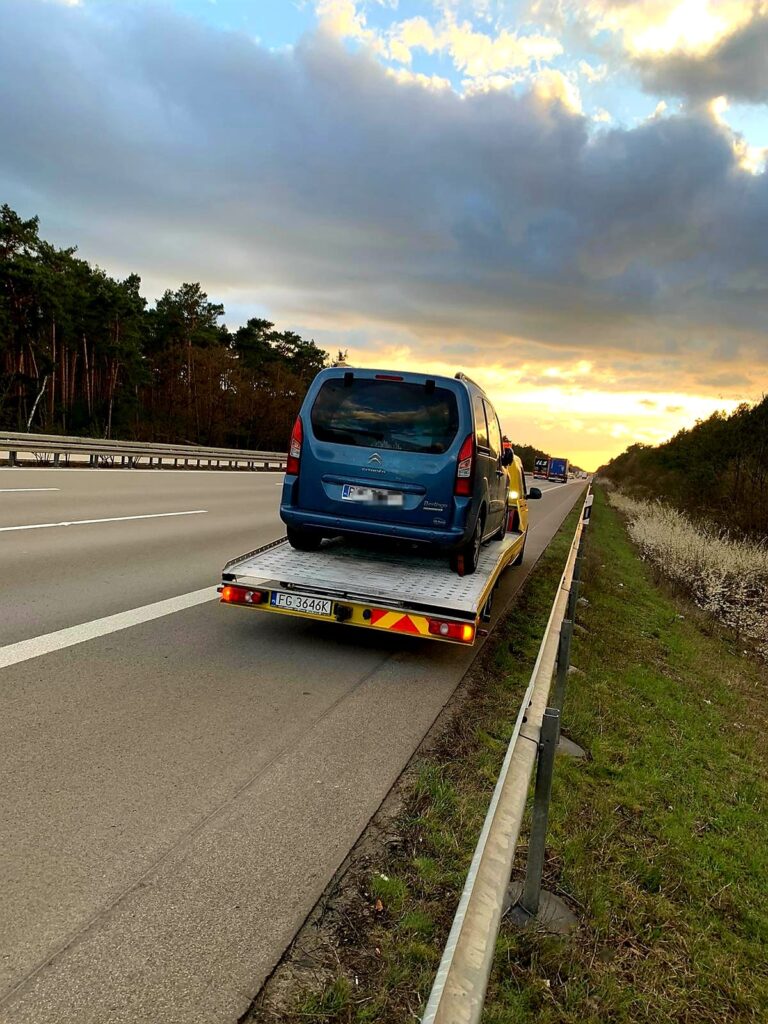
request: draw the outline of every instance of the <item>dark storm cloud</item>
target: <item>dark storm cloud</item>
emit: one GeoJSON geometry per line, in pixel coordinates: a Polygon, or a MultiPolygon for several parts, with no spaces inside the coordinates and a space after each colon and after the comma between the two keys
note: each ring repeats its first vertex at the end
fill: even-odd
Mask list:
{"type": "Polygon", "coordinates": [[[657,58],[639,58],[635,62],[646,90],[663,95],[679,95],[694,101],[704,101],[724,94],[735,101],[759,103],[768,101],[768,16],[758,14],[751,21],[722,40],[717,46],[701,55],[676,52],[657,58]]]}
{"type": "Polygon", "coordinates": [[[323,35],[307,36],[292,52],[270,53],[243,35],[218,31],[165,10],[119,4],[67,7],[35,0],[7,0],[0,8],[0,195],[24,215],[41,214],[43,234],[54,223],[62,242],[81,242],[83,255],[112,267],[138,270],[153,281],[201,280],[211,293],[288,310],[306,324],[347,317],[352,328],[379,321],[459,344],[473,337],[495,358],[515,358],[515,337],[586,353],[596,348],[652,353],[700,363],[740,351],[745,358],[765,356],[768,319],[768,179],[739,170],[727,130],[702,116],[680,116],[592,135],[584,118],[532,94],[493,93],[464,97],[396,83],[371,56],[350,54],[323,35]]]}

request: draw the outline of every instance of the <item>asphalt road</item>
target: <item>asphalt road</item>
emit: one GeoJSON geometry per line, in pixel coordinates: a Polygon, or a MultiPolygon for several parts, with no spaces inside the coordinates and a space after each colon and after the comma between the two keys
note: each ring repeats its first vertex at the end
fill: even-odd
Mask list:
{"type": "MultiPolygon", "coordinates": [[[[461,679],[479,649],[470,650],[403,636],[377,634],[219,606],[213,589],[225,560],[282,534],[277,512],[281,475],[214,472],[0,469],[0,748],[4,752],[0,812],[0,1021],[35,1024],[216,1024],[238,1020],[461,679]]],[[[584,484],[543,485],[543,500],[531,503],[532,521],[524,566],[507,570],[495,606],[499,615],[575,501],[584,484]]]]}

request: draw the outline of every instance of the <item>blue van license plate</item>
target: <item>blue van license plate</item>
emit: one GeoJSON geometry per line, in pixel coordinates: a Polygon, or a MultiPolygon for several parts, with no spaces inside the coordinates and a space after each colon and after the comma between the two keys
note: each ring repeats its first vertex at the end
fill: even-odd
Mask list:
{"type": "Polygon", "coordinates": [[[402,492],[345,484],[342,487],[342,499],[367,504],[397,506],[403,506],[403,496],[402,492]]]}

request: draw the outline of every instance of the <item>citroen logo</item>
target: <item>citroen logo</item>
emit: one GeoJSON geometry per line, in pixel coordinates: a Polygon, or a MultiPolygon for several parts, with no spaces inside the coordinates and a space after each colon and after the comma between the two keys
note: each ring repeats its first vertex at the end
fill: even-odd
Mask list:
{"type": "Polygon", "coordinates": [[[378,466],[382,464],[382,459],[380,455],[376,452],[375,452],[369,456],[368,461],[369,464],[378,466]]]}

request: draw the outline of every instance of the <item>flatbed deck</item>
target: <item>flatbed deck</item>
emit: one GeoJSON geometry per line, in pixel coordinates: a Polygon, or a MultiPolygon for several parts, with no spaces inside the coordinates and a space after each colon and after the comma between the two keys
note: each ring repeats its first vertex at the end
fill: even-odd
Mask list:
{"type": "Polygon", "coordinates": [[[366,628],[374,628],[413,634],[449,642],[473,644],[480,620],[489,613],[493,591],[503,570],[521,553],[525,537],[523,533],[511,532],[501,541],[489,541],[482,549],[477,571],[469,576],[459,576],[449,568],[446,555],[426,556],[408,551],[360,546],[339,540],[326,541],[317,552],[294,551],[285,538],[231,560],[222,571],[221,601],[280,614],[290,614],[366,628]]]}

